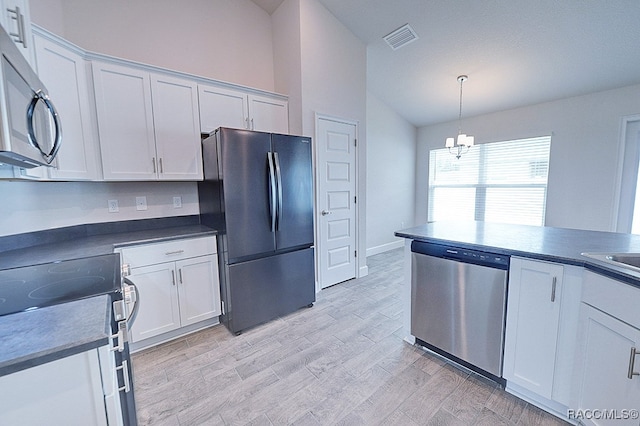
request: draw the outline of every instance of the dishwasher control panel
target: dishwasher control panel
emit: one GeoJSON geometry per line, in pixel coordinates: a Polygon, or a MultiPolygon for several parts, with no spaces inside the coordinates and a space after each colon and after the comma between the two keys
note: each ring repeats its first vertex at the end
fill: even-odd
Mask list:
{"type": "Polygon", "coordinates": [[[424,242],[413,240],[411,247],[412,252],[466,263],[470,263],[500,269],[507,270],[509,266],[509,256],[507,255],[451,246],[424,242]]]}

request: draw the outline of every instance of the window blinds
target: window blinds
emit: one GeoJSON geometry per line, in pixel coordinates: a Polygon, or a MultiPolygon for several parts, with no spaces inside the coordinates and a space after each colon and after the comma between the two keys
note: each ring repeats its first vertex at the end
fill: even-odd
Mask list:
{"type": "Polygon", "coordinates": [[[446,148],[430,150],[429,161],[428,220],[468,220],[535,225],[544,225],[550,145],[550,136],[475,145],[459,159],[450,154],[446,148]]]}

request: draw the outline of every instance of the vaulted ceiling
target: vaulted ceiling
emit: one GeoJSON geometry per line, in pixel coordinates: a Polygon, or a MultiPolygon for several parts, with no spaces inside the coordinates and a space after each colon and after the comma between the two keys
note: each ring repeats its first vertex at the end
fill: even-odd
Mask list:
{"type": "MultiPolygon", "coordinates": [[[[367,89],[414,125],[421,126],[457,119],[458,113],[459,91],[458,75],[466,74],[470,77],[463,85],[463,116],[477,115],[640,83],[640,2],[636,0],[535,0],[318,0],[367,46],[367,89]],[[383,37],[405,24],[409,24],[418,35],[418,39],[395,51],[388,46],[383,37]]],[[[271,14],[283,0],[252,0],[271,14]]]]}

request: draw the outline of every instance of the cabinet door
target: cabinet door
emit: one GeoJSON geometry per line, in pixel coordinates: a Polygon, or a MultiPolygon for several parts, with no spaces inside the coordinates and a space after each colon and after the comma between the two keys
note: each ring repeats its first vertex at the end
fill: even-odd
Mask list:
{"type": "Polygon", "coordinates": [[[63,122],[63,143],[57,155],[57,168],[49,170],[52,179],[78,180],[95,180],[99,178],[97,138],[95,134],[90,112],[89,95],[89,88],[87,76],[86,61],[78,54],[51,41],[36,33],[34,41],[38,67],[38,74],[48,90],[51,98],[63,122]]]}
{"type": "MultiPolygon", "coordinates": [[[[640,350],[640,330],[635,328],[588,305],[583,303],[581,307],[582,347],[582,363],[579,376],[579,395],[578,408],[584,410],[605,409],[616,410],[618,415],[622,416],[625,410],[640,410],[640,376],[635,375],[629,380],[628,375],[631,362],[630,355],[632,347],[640,350]]],[[[583,420],[590,424],[603,425],[630,425],[637,426],[638,419],[600,419],[592,418],[583,420]]],[[[640,371],[640,355],[635,355],[635,371],[640,371]]]]}
{"type": "Polygon", "coordinates": [[[217,257],[213,255],[210,255],[176,262],[176,266],[178,278],[178,288],[181,323],[182,327],[221,315],[221,310],[220,295],[218,275],[217,257]]]}
{"type": "Polygon", "coordinates": [[[156,151],[158,158],[158,176],[160,180],[197,180],[202,179],[202,163],[197,84],[187,80],[158,75],[151,75],[153,113],[155,130],[156,151]]]}
{"type": "Polygon", "coordinates": [[[288,109],[288,102],[282,100],[256,95],[249,95],[249,105],[250,129],[252,130],[284,134],[289,134],[288,109]]]}
{"type": "Polygon", "coordinates": [[[157,164],[154,135],[150,80],[149,73],[118,65],[94,61],[92,64],[99,134],[104,176],[104,180],[155,180],[157,176],[157,164]]]}
{"type": "Polygon", "coordinates": [[[503,375],[508,382],[512,382],[547,398],[551,398],[554,375],[563,273],[563,266],[556,264],[526,260],[512,257],[510,265],[503,375]]]}
{"type": "Polygon", "coordinates": [[[241,92],[214,86],[199,85],[199,102],[201,133],[211,133],[219,127],[227,127],[241,129],[247,129],[248,113],[247,95],[241,92]]]}
{"type": "Polygon", "coordinates": [[[0,387],[2,394],[0,401],[0,425],[107,425],[98,352],[94,349],[4,376],[0,377],[0,387]]]}
{"type": "Polygon", "coordinates": [[[128,278],[135,284],[138,291],[138,312],[130,328],[130,337],[134,343],[175,329],[180,328],[180,318],[176,274],[174,262],[131,269],[132,273],[128,278]]]}

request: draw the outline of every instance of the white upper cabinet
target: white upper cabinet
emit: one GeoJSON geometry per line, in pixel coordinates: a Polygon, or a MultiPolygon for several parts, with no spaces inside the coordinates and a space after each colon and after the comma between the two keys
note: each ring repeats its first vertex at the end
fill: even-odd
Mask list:
{"type": "Polygon", "coordinates": [[[202,159],[200,141],[197,83],[172,77],[152,74],[151,77],[153,110],[156,150],[158,158],[158,179],[163,180],[196,180],[202,178],[202,159]]]}
{"type": "Polygon", "coordinates": [[[155,146],[151,95],[150,76],[148,72],[105,62],[93,61],[92,65],[99,134],[103,166],[104,180],[155,180],[157,176],[157,162],[155,146]]]}
{"type": "Polygon", "coordinates": [[[33,46],[33,36],[31,24],[29,4],[29,0],[0,0],[0,6],[2,9],[0,16],[0,23],[16,44],[23,55],[34,69],[35,67],[35,58],[33,46]]]}
{"type": "Polygon", "coordinates": [[[276,96],[271,97],[258,95],[212,85],[200,85],[199,87],[199,98],[201,129],[202,133],[211,133],[219,127],[227,127],[285,134],[289,134],[288,115],[288,101],[276,96]]]}
{"type": "Polygon", "coordinates": [[[61,119],[63,126],[63,142],[56,158],[58,167],[49,169],[49,177],[53,179],[74,180],[96,180],[101,178],[99,151],[95,126],[91,112],[93,108],[90,101],[90,83],[88,77],[88,62],[77,52],[73,48],[54,42],[36,29],[34,33],[34,42],[38,72],[40,78],[45,85],[61,119]]]}
{"type": "Polygon", "coordinates": [[[243,129],[247,129],[248,105],[247,94],[237,91],[213,86],[203,85],[199,85],[199,106],[201,129],[202,133],[211,133],[219,127],[226,127],[243,129]]]}
{"type": "Polygon", "coordinates": [[[93,73],[104,180],[196,180],[202,178],[200,135],[198,131],[197,96],[196,85],[186,80],[156,75],[136,68],[98,61],[93,61],[93,73]]]}
{"type": "Polygon", "coordinates": [[[276,133],[285,134],[289,134],[288,111],[288,102],[273,98],[255,95],[248,95],[249,113],[249,128],[252,130],[276,133]]]}

